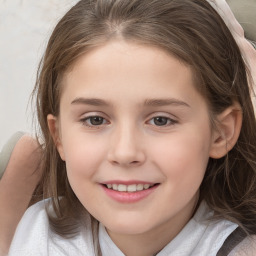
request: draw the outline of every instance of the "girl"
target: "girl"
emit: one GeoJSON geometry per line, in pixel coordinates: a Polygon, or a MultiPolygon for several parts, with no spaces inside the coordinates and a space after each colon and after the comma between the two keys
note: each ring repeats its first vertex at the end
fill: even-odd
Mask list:
{"type": "Polygon", "coordinates": [[[89,1],[83,0],[71,9],[57,25],[51,37],[40,69],[36,86],[38,117],[44,140],[43,181],[44,196],[51,198],[37,203],[26,212],[16,232],[9,255],[191,255],[242,255],[245,249],[246,255],[252,255],[255,250],[256,216],[256,183],[255,166],[256,125],[247,77],[251,79],[238,47],[226,25],[209,3],[201,0],[147,0],[89,1]]]}

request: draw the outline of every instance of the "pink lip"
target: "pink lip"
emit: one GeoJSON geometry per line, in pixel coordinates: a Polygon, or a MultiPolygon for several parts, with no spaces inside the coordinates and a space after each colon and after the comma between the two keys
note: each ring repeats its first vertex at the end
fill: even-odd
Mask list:
{"type": "Polygon", "coordinates": [[[144,184],[142,185],[147,184],[152,185],[156,183],[154,183],[145,181],[133,180],[126,181],[118,180],[112,180],[108,181],[102,182],[102,184],[121,184],[125,185],[140,184],[144,184]]]}
{"type": "MultiPolygon", "coordinates": [[[[152,193],[155,191],[158,186],[159,185],[156,185],[148,189],[140,191],[134,192],[129,192],[131,193],[126,192],[122,192],[111,189],[108,189],[105,185],[101,185],[105,193],[111,198],[118,202],[123,203],[134,203],[142,200],[147,197],[152,193]]],[[[128,183],[113,183],[106,183],[108,184],[124,184],[126,185],[128,183]]],[[[132,184],[144,184],[140,182],[141,183],[129,183],[132,184]]],[[[145,183],[148,184],[150,183],[145,183]]]]}

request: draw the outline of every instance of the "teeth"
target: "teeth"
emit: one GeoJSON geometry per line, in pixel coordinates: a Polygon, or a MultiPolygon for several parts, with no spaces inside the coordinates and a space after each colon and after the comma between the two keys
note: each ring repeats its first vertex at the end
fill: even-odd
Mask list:
{"type": "Polygon", "coordinates": [[[143,186],[145,190],[146,189],[147,189],[151,186],[148,184],[146,184],[143,186]]]}
{"type": "Polygon", "coordinates": [[[142,184],[138,184],[136,187],[137,191],[139,191],[143,190],[144,186],[142,184]]]}
{"type": "Polygon", "coordinates": [[[129,185],[119,184],[106,184],[107,188],[112,189],[116,191],[125,192],[133,192],[140,191],[148,189],[154,185],[146,184],[133,184],[129,185]]]}
{"type": "Polygon", "coordinates": [[[136,189],[136,185],[134,184],[132,185],[128,185],[127,187],[127,191],[130,192],[134,192],[138,189],[136,189]]]}
{"type": "Polygon", "coordinates": [[[126,192],[127,190],[127,186],[122,184],[119,184],[117,190],[121,192],[126,192]]]}

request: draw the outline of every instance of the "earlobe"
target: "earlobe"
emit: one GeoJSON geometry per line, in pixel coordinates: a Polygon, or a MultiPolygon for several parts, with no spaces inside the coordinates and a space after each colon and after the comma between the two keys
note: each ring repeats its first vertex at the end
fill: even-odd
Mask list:
{"type": "Polygon", "coordinates": [[[51,114],[50,113],[47,117],[48,127],[51,134],[53,140],[62,160],[65,161],[65,155],[64,153],[62,144],[61,139],[59,125],[57,118],[51,114]]]}
{"type": "Polygon", "coordinates": [[[240,106],[238,103],[234,103],[234,104],[221,113],[217,118],[217,128],[213,133],[213,139],[210,151],[210,155],[209,156],[216,159],[220,158],[224,156],[233,148],[237,141],[239,136],[242,124],[242,111],[240,106]]]}

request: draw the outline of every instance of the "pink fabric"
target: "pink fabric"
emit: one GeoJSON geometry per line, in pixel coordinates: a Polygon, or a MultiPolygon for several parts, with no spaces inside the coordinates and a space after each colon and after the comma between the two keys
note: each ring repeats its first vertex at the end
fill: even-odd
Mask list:
{"type": "Polygon", "coordinates": [[[256,102],[254,93],[256,90],[256,51],[250,42],[246,39],[244,35],[244,31],[242,27],[236,19],[234,15],[229,6],[225,0],[208,0],[209,3],[213,6],[223,19],[226,24],[230,30],[240,49],[243,57],[250,70],[253,79],[252,84],[252,94],[254,105],[255,106],[255,102],[256,102]]]}

